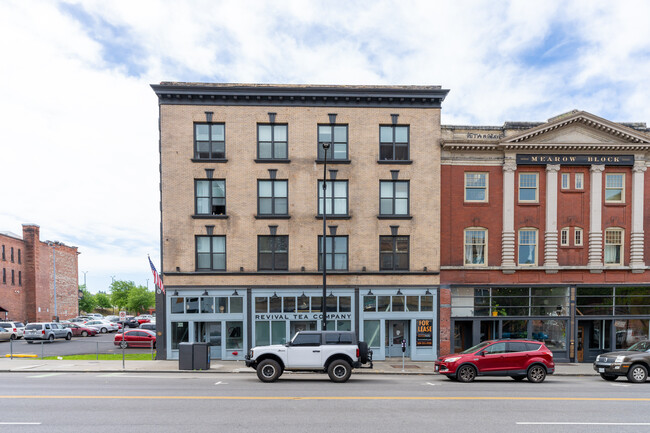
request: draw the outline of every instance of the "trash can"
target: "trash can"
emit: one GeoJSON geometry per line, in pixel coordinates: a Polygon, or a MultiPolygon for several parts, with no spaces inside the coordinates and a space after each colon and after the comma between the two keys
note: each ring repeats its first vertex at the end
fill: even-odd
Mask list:
{"type": "Polygon", "coordinates": [[[198,342],[193,344],[193,370],[210,370],[210,348],[208,343],[202,342],[198,342]]]}
{"type": "Polygon", "coordinates": [[[193,370],[194,358],[194,354],[193,347],[194,343],[179,343],[179,370],[193,370]]]}

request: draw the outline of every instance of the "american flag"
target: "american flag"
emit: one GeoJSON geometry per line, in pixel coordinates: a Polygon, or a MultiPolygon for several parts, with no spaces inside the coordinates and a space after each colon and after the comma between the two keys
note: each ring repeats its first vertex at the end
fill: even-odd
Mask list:
{"type": "Polygon", "coordinates": [[[151,257],[148,257],[154,279],[154,284],[160,289],[163,294],[165,293],[163,282],[155,267],[150,258],[151,257]]]}

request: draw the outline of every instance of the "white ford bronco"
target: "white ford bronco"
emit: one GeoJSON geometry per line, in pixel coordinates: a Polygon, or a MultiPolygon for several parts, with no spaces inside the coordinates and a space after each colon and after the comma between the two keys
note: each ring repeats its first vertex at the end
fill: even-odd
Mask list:
{"type": "Polygon", "coordinates": [[[372,368],[372,353],[365,342],[358,341],[355,333],[351,331],[302,331],[295,334],[291,341],[285,345],[255,346],[245,358],[246,366],[256,369],[258,378],[264,382],[275,382],[284,371],[304,371],[327,372],[332,382],[343,383],[349,379],[353,368],[372,368]]]}

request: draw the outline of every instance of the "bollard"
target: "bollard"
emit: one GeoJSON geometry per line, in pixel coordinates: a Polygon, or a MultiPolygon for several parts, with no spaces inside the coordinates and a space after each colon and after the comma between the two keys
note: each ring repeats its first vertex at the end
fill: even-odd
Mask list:
{"type": "Polygon", "coordinates": [[[41,359],[44,359],[44,343],[45,342],[41,341],[41,359]]]}
{"type": "Polygon", "coordinates": [[[11,358],[9,359],[13,359],[13,339],[10,339],[10,352],[11,358]]]}
{"type": "Polygon", "coordinates": [[[96,342],[97,346],[96,353],[96,358],[98,362],[99,359],[99,342],[96,342]]]}

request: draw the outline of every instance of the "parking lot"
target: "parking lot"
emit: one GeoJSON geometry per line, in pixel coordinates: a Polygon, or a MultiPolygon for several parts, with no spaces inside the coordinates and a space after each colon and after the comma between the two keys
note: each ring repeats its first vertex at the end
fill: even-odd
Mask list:
{"type": "MultiPolygon", "coordinates": [[[[115,333],[108,333],[106,334],[98,334],[93,337],[87,337],[75,336],[71,340],[57,339],[52,342],[44,342],[36,341],[32,344],[28,344],[24,339],[0,342],[0,356],[4,356],[11,353],[15,354],[32,355],[39,357],[91,354],[113,354],[122,353],[122,349],[114,344],[115,333]]],[[[153,351],[149,348],[126,348],[126,353],[150,353],[153,351]]]]}

